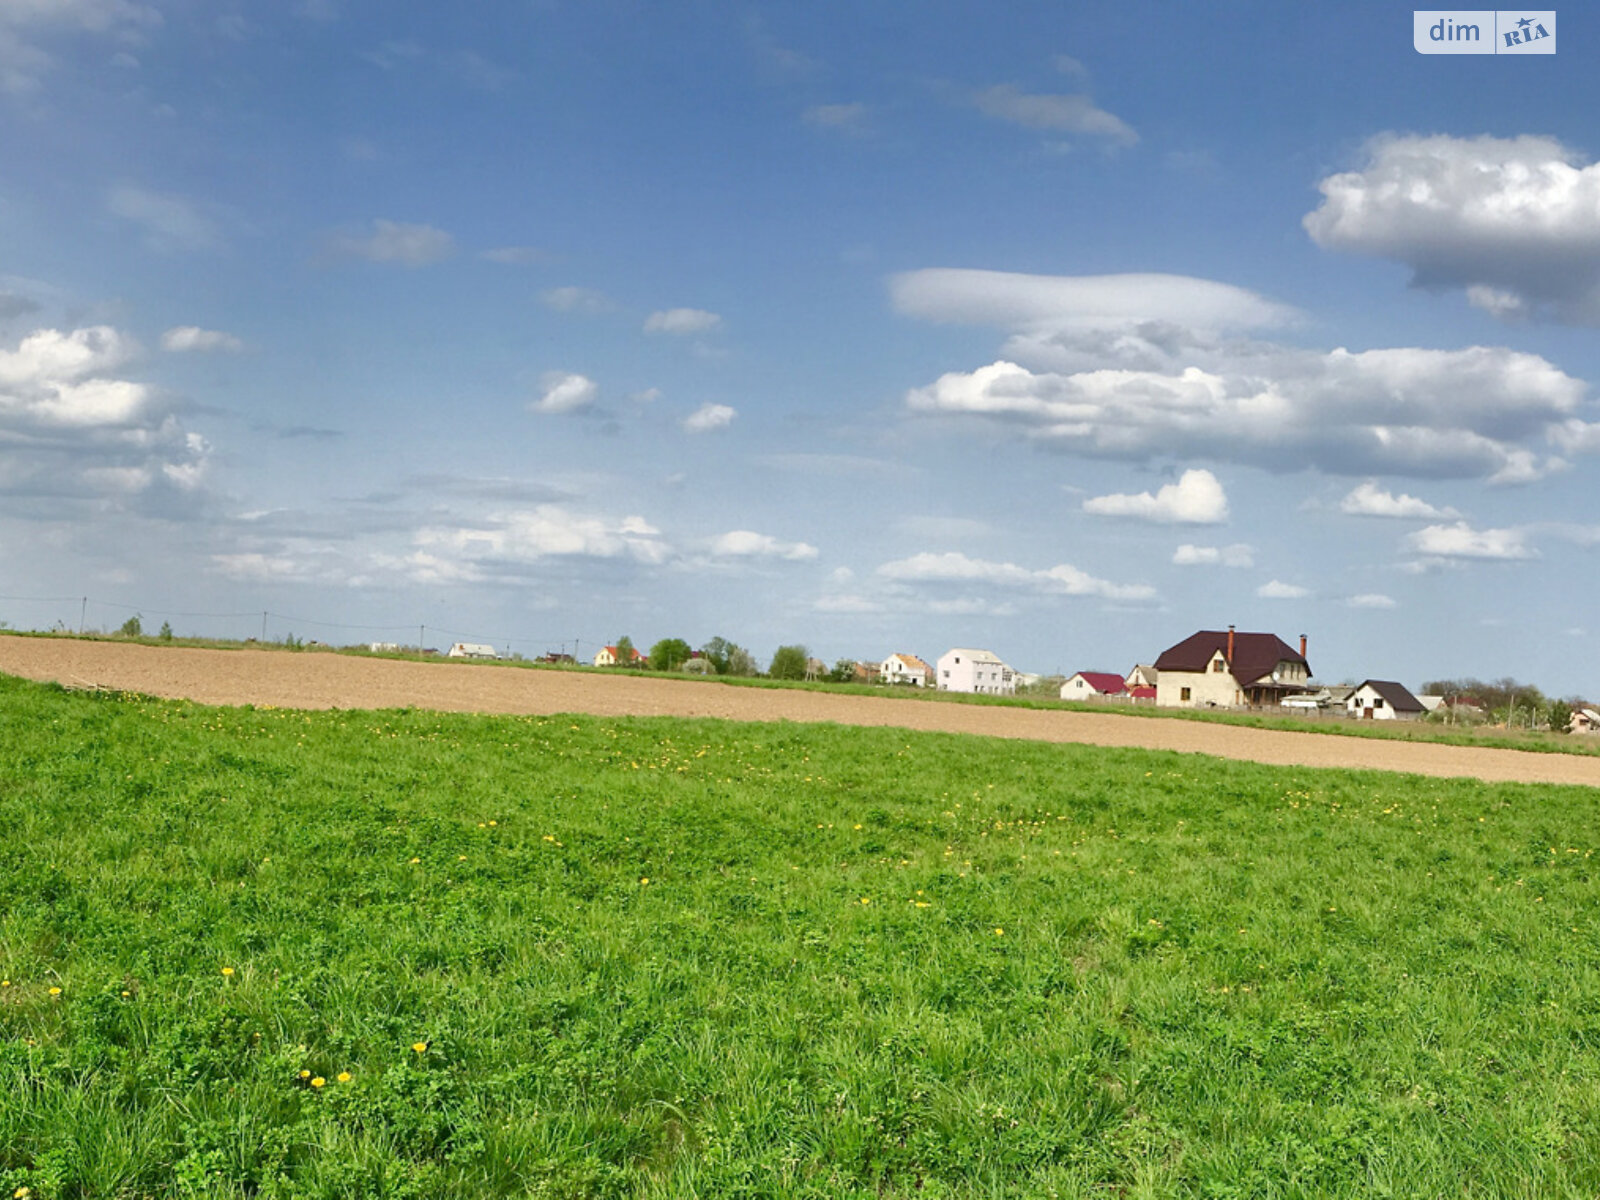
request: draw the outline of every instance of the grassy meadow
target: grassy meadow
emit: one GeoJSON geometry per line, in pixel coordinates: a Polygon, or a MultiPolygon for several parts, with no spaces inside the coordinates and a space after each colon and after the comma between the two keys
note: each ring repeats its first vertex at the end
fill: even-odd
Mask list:
{"type": "Polygon", "coordinates": [[[485,718],[430,713],[221,709],[0,680],[0,1197],[74,1197],[1594,1197],[1600,1190],[1600,792],[1251,765],[1188,756],[826,726],[575,717],[485,718]]]}

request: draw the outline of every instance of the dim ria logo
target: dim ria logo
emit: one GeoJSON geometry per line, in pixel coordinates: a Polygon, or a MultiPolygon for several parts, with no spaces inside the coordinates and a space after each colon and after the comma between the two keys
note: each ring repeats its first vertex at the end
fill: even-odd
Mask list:
{"type": "Polygon", "coordinates": [[[1556,12],[1551,10],[1414,10],[1414,47],[1421,54],[1554,54],[1556,50],[1556,12]]]}

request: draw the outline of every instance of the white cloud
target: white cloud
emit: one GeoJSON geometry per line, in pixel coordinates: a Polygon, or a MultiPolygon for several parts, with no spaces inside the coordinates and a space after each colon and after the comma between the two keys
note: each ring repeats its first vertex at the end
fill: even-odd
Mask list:
{"type": "Polygon", "coordinates": [[[1270,599],[1302,599],[1307,597],[1311,594],[1309,590],[1303,587],[1274,579],[1256,589],[1256,597],[1270,599]]]}
{"type": "Polygon", "coordinates": [[[197,493],[206,472],[211,448],[200,435],[182,429],[169,402],[144,384],[117,375],[140,351],[135,340],[106,325],[70,330],[40,329],[23,338],[14,350],[0,348],[0,491],[10,494],[105,499],[119,507],[129,503],[153,510],[181,495],[197,493]]]}
{"type": "Polygon", "coordinates": [[[707,332],[719,327],[722,320],[719,314],[694,308],[674,308],[651,313],[646,319],[643,330],[647,333],[662,333],[678,336],[707,332]]]}
{"type": "Polygon", "coordinates": [[[1087,499],[1083,503],[1082,510],[1093,515],[1127,517],[1159,523],[1212,524],[1223,522],[1228,517],[1228,503],[1223,487],[1212,473],[1203,469],[1191,469],[1184,472],[1177,483],[1165,485],[1155,493],[1115,494],[1087,499]]]}
{"type": "Polygon", "coordinates": [[[125,0],[0,0],[0,90],[18,95],[35,90],[56,60],[33,40],[60,32],[116,35],[124,39],[138,38],[143,30],[161,25],[162,17],[154,7],[125,0]]]}
{"type": "Polygon", "coordinates": [[[536,508],[495,514],[478,526],[428,527],[417,532],[415,545],[442,561],[473,565],[484,571],[514,567],[553,557],[624,559],[650,564],[662,563],[673,553],[656,528],[643,518],[631,515],[620,520],[574,512],[560,505],[541,505],[536,508]]]}
{"type": "Polygon", "coordinates": [[[719,557],[779,559],[789,561],[801,561],[815,559],[818,555],[818,548],[803,542],[785,542],[768,535],[746,530],[737,530],[720,535],[713,540],[711,546],[712,555],[719,557]]]}
{"type": "Polygon", "coordinates": [[[450,233],[428,225],[378,219],[373,222],[371,233],[346,233],[335,236],[332,243],[335,253],[379,263],[395,263],[410,267],[417,267],[435,264],[451,257],[455,251],[455,240],[450,233]]]}
{"type": "Polygon", "coordinates": [[[243,349],[243,342],[234,335],[220,331],[207,330],[193,326],[183,326],[169,329],[161,336],[162,349],[173,352],[239,351],[243,349]]]}
{"type": "Polygon", "coordinates": [[[1464,289],[1470,302],[1501,319],[1540,315],[1575,324],[1600,325],[1600,168],[1553,138],[1534,136],[1512,138],[1384,135],[1369,141],[1363,168],[1322,179],[1323,204],[1303,219],[1308,233],[1323,248],[1397,260],[1410,268],[1417,287],[1464,289]]]}
{"type": "Polygon", "coordinates": [[[540,397],[530,406],[534,411],[547,414],[562,414],[569,413],[592,406],[598,394],[598,386],[592,379],[577,373],[555,371],[546,373],[541,380],[542,392],[540,397]]]}
{"type": "Polygon", "coordinates": [[[1387,595],[1375,593],[1368,593],[1350,596],[1346,602],[1347,607],[1362,609],[1385,610],[1393,609],[1397,606],[1395,601],[1387,595]]]}
{"type": "Polygon", "coordinates": [[[1504,560],[1521,560],[1536,557],[1536,552],[1526,545],[1526,531],[1510,528],[1475,530],[1464,521],[1448,525],[1432,525],[1408,535],[1407,543],[1414,552],[1427,557],[1450,559],[1504,560]]]}
{"type": "Polygon", "coordinates": [[[613,311],[617,305],[606,295],[597,289],[575,286],[565,286],[546,290],[540,293],[540,302],[552,310],[587,315],[597,315],[613,311]]]}
{"type": "Polygon", "coordinates": [[[1375,482],[1369,480],[1357,486],[1340,501],[1340,510],[1344,514],[1388,518],[1416,518],[1429,519],[1452,518],[1460,516],[1454,509],[1437,507],[1423,500],[1404,493],[1397,495],[1379,487],[1375,482]]]}
{"type": "Polygon", "coordinates": [[[864,131],[867,112],[866,104],[856,103],[821,104],[809,107],[802,114],[802,120],[807,124],[821,128],[837,130],[848,133],[859,133],[864,131]]]}
{"type": "Polygon", "coordinates": [[[1239,543],[1221,547],[1203,546],[1185,543],[1177,547],[1171,561],[1176,565],[1217,565],[1235,568],[1248,568],[1254,565],[1253,548],[1247,544],[1239,543]]]}
{"type": "Polygon", "coordinates": [[[881,564],[876,572],[879,577],[900,582],[919,583],[969,583],[1028,590],[1044,594],[1078,596],[1087,595],[1120,600],[1146,600],[1154,597],[1156,591],[1148,585],[1121,585],[1094,577],[1066,563],[1037,571],[1010,563],[999,563],[972,558],[958,552],[936,553],[923,552],[904,559],[881,564]]]}
{"type": "Polygon", "coordinates": [[[123,183],[113,188],[108,197],[107,208],[111,214],[142,228],[147,248],[161,252],[206,250],[220,245],[221,237],[215,222],[203,214],[192,201],[177,195],[157,192],[123,183]]]}
{"type": "Polygon", "coordinates": [[[1480,477],[1499,483],[1527,482],[1568,465],[1560,456],[1542,455],[1524,443],[1587,444],[1587,435],[1570,426],[1585,386],[1538,356],[1499,348],[1473,347],[1457,351],[1414,349],[1316,352],[1258,348],[1253,361],[1241,361],[1218,373],[1191,366],[1177,373],[1104,369],[1067,374],[1037,373],[1004,360],[969,373],[953,372],[907,394],[907,407],[922,414],[978,416],[1006,424],[1049,446],[1090,456],[1145,461],[1161,456],[1204,457],[1284,471],[1314,468],[1337,474],[1396,474],[1440,478],[1480,477]]]}
{"type": "Polygon", "coordinates": [[[1130,146],[1139,142],[1138,134],[1118,117],[1100,108],[1086,94],[1031,94],[1022,92],[1012,85],[998,85],[976,94],[972,101],[978,110],[988,116],[1032,129],[1100,137],[1121,145],[1130,146]]]}
{"type": "Polygon", "coordinates": [[[683,420],[682,425],[685,431],[692,433],[703,433],[725,428],[737,418],[737,410],[729,406],[710,402],[704,404],[683,420]]]}

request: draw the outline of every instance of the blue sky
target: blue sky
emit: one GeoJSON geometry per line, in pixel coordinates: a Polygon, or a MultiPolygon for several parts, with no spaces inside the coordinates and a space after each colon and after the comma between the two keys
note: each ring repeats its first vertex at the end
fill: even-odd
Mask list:
{"type": "Polygon", "coordinates": [[[133,610],[200,634],[287,633],[330,640],[482,640],[528,654],[631,637],[731,638],[764,657],[793,641],[830,660],[983,645],[1025,671],[1125,670],[1201,627],[1307,633],[1319,679],[1515,675],[1557,693],[1595,693],[1596,454],[1600,454],[1600,140],[1593,26],[1581,9],[1563,13],[1555,56],[1418,56],[1409,10],[1389,5],[733,5],[483,1],[462,12],[392,0],[243,4],[174,0],[0,0],[0,528],[1,618],[28,628],[77,619],[87,595],[90,625],[116,626],[133,610]]]}

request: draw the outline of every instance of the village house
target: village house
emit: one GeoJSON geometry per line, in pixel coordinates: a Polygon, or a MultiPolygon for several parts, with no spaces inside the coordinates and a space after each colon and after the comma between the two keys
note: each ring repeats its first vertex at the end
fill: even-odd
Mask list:
{"type": "Polygon", "coordinates": [[[879,682],[892,685],[899,684],[908,684],[914,686],[929,686],[933,680],[933,668],[915,655],[899,653],[890,656],[882,662],[878,676],[879,682]]]}
{"type": "Polygon", "coordinates": [[[1345,702],[1346,712],[1352,717],[1364,719],[1399,720],[1414,720],[1425,714],[1426,708],[1408,689],[1396,681],[1374,680],[1369,679],[1358,685],[1345,702]]]}
{"type": "Polygon", "coordinates": [[[1159,674],[1153,665],[1139,664],[1134,667],[1125,678],[1125,685],[1131,693],[1136,689],[1145,688],[1156,689],[1159,674]]]}
{"type": "Polygon", "coordinates": [[[1235,707],[1276,705],[1286,696],[1306,691],[1311,672],[1305,656],[1306,638],[1302,634],[1299,653],[1272,633],[1236,632],[1233,626],[1224,631],[1200,631],[1163,652],[1156,660],[1157,705],[1175,707],[1235,707]]]}
{"type": "MultiPolygon", "coordinates": [[[[595,655],[593,659],[593,665],[597,667],[609,667],[619,665],[619,658],[621,653],[616,645],[608,645],[601,648],[595,655]]],[[[645,656],[636,649],[632,649],[631,660],[620,665],[633,666],[641,666],[645,660],[645,656]]]]}
{"type": "Polygon", "coordinates": [[[1600,713],[1593,708],[1582,707],[1574,710],[1568,727],[1570,733],[1600,734],[1600,713]]]}
{"type": "Polygon", "coordinates": [[[980,649],[953,648],[938,659],[937,690],[969,693],[1012,695],[1016,689],[1016,673],[992,652],[980,649]]]}
{"type": "Polygon", "coordinates": [[[1079,672],[1065,681],[1060,687],[1060,698],[1064,700],[1080,700],[1084,701],[1114,699],[1129,700],[1129,688],[1123,677],[1107,672],[1079,672]]]}
{"type": "Polygon", "coordinates": [[[460,642],[452,645],[446,656],[452,658],[483,659],[495,659],[499,657],[492,645],[460,642]]]}

